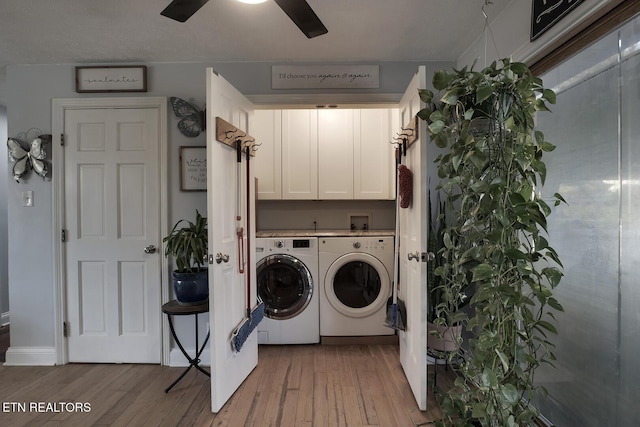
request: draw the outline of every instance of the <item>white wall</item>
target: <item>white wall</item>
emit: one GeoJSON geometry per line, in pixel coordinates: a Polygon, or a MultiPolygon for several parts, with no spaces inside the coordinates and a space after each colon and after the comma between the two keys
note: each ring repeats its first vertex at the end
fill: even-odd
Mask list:
{"type": "Polygon", "coordinates": [[[545,46],[567,38],[566,34],[593,15],[603,9],[622,2],[624,0],[585,0],[562,19],[533,42],[530,42],[531,12],[532,5],[531,1],[513,0],[496,16],[491,16],[491,6],[486,8],[490,23],[491,34],[481,34],[478,38],[457,61],[458,68],[473,64],[477,60],[475,69],[479,70],[494,60],[509,57],[516,61],[526,62],[535,57],[545,46]],[[487,54],[485,59],[485,41],[487,54]]]}
{"type": "MultiPolygon", "coordinates": [[[[11,305],[11,348],[24,350],[29,348],[52,349],[54,345],[54,286],[53,243],[59,236],[59,230],[53,230],[52,217],[52,182],[31,174],[19,183],[11,182],[7,190],[9,251],[8,260],[9,297],[11,305]],[[33,190],[34,207],[22,207],[22,191],[33,190]]],[[[74,88],[74,67],[70,65],[43,65],[39,66],[8,66],[8,92],[7,103],[8,135],[14,136],[31,128],[39,128],[43,133],[51,132],[51,100],[55,98],[128,96],[132,94],[76,94],[74,88]]],[[[147,96],[178,96],[186,99],[195,98],[195,104],[205,104],[205,64],[172,64],[159,66],[150,66],[147,96]]],[[[179,218],[192,218],[196,209],[206,213],[206,192],[179,192],[179,146],[184,145],[206,145],[205,134],[195,138],[186,138],[177,131],[175,117],[170,113],[168,134],[169,156],[169,221],[171,225],[179,218]]],[[[53,169],[50,174],[59,173],[53,169]]]]}
{"type": "MultiPolygon", "coordinates": [[[[53,263],[53,247],[60,230],[54,230],[52,222],[52,183],[32,174],[20,183],[9,182],[6,199],[8,206],[9,239],[8,274],[11,317],[11,349],[52,357],[54,345],[54,280],[56,267],[53,263]],[[33,190],[34,207],[22,207],[22,191],[33,190]]],[[[32,128],[39,128],[43,133],[51,132],[51,101],[55,98],[73,98],[131,96],[131,94],[77,94],[74,87],[74,64],[57,65],[28,65],[7,67],[6,93],[7,101],[7,123],[8,135],[13,136],[32,128]]],[[[148,63],[148,92],[141,96],[177,96],[188,100],[193,97],[196,105],[203,106],[205,102],[205,68],[211,65],[243,93],[261,95],[294,96],[289,92],[271,91],[270,64],[232,63],[211,64],[199,63],[148,63]]],[[[206,193],[179,192],[179,147],[183,145],[206,145],[205,134],[195,138],[186,138],[176,128],[177,119],[169,112],[168,144],[169,148],[169,226],[184,217],[191,218],[195,209],[206,212],[206,193]]],[[[358,91],[354,96],[365,94],[397,94],[398,100],[417,68],[417,62],[380,63],[381,84],[379,89],[358,91]]],[[[348,91],[336,91],[337,95],[350,96],[348,91]]],[[[185,333],[190,335],[192,326],[185,325],[185,333]]],[[[178,334],[182,327],[177,324],[178,334]]],[[[308,91],[312,96],[318,92],[308,91]]]]}
{"type": "MultiPolygon", "coordinates": [[[[53,243],[60,231],[52,229],[52,193],[51,182],[32,176],[19,184],[10,182],[7,189],[9,254],[8,263],[9,296],[12,328],[11,347],[36,348],[52,348],[54,344],[53,305],[54,286],[53,243]],[[26,190],[34,191],[34,207],[23,209],[21,195],[26,190]]],[[[51,99],[56,98],[105,96],[93,94],[77,94],[74,90],[74,65],[34,65],[29,66],[8,66],[6,81],[7,132],[11,137],[34,127],[46,132],[51,132],[51,99]]],[[[620,0],[586,0],[571,13],[534,43],[529,43],[531,1],[513,0],[498,17],[490,17],[497,50],[488,50],[487,59],[510,56],[517,60],[526,60],[533,57],[545,45],[561,37],[570,29],[598,10],[620,0]]],[[[195,103],[201,105],[205,103],[204,69],[209,64],[197,63],[146,63],[149,68],[149,96],[178,96],[185,99],[195,98],[195,103]]],[[[194,140],[184,137],[175,129],[176,119],[170,113],[169,128],[169,185],[170,223],[185,216],[190,217],[195,208],[206,211],[205,193],[184,193],[179,191],[178,166],[178,154],[180,145],[205,145],[204,134],[194,140]]],[[[270,90],[270,63],[221,63],[213,64],[218,71],[245,94],[294,96],[290,93],[270,90]]],[[[377,94],[401,94],[417,69],[418,62],[380,63],[381,88],[370,92],[377,94]]],[[[482,42],[481,36],[458,61],[458,66],[471,64],[477,56],[484,63],[482,42]]],[[[356,97],[367,91],[350,92],[356,97]]],[[[129,94],[114,94],[108,96],[121,96],[129,94]]]]}
{"type": "MultiPolygon", "coordinates": [[[[7,187],[9,179],[7,171],[8,167],[8,159],[7,150],[0,148],[0,326],[9,322],[9,305],[8,282],[8,251],[7,228],[7,187]]],[[[0,104],[0,141],[7,141],[7,126],[6,107],[0,104]]]]}
{"type": "Polygon", "coordinates": [[[276,201],[264,200],[257,203],[257,231],[294,229],[299,230],[324,230],[346,230],[350,228],[349,216],[359,214],[368,215],[371,221],[368,225],[368,230],[393,230],[395,226],[395,201],[354,201],[344,200],[296,201],[290,200],[276,201]]]}

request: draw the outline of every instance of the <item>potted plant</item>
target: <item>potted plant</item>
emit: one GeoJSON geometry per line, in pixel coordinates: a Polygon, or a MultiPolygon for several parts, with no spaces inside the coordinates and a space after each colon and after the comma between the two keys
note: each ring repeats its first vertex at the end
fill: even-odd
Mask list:
{"type": "MultiPolygon", "coordinates": [[[[447,315],[454,313],[468,302],[468,298],[465,300],[452,298],[447,294],[453,290],[440,275],[445,262],[443,253],[444,247],[444,231],[446,223],[445,203],[441,201],[439,191],[436,197],[436,209],[432,209],[431,194],[429,190],[428,195],[428,210],[430,214],[428,228],[429,228],[427,248],[431,258],[427,265],[427,290],[428,294],[427,309],[427,346],[434,356],[439,358],[446,357],[447,353],[455,351],[462,342],[461,334],[462,328],[461,323],[455,321],[447,315]],[[456,304],[458,307],[450,307],[451,303],[456,304]]],[[[466,294],[466,289],[458,289],[466,294]]]]}
{"type": "Polygon", "coordinates": [[[175,224],[169,235],[163,238],[165,245],[165,256],[172,256],[177,269],[172,272],[174,293],[178,303],[185,305],[196,305],[206,302],[209,294],[208,279],[208,271],[205,267],[208,250],[208,240],[207,219],[196,210],[195,223],[182,218],[175,224]]]}
{"type": "MultiPolygon", "coordinates": [[[[467,69],[435,72],[433,87],[442,93],[436,99],[430,90],[420,90],[420,97],[428,106],[417,114],[427,122],[431,140],[444,151],[435,160],[440,181],[436,188],[443,193],[448,222],[442,232],[442,264],[433,271],[443,282],[442,317],[463,325],[466,335],[465,346],[456,348],[459,363],[453,369],[456,375],[455,386],[441,395],[441,406],[445,415],[438,425],[466,426],[473,422],[485,426],[515,426],[532,425],[539,412],[530,404],[533,394],[541,390],[534,382],[534,372],[540,364],[554,362],[553,345],[547,336],[558,332],[553,324],[553,311],[563,309],[552,293],[562,277],[560,260],[546,238],[546,218],[551,212],[550,206],[538,193],[546,178],[546,168],[541,156],[555,149],[534,126],[534,113],[547,110],[547,103],[555,103],[555,94],[543,86],[524,64],[503,59],[500,68],[495,62],[481,71],[467,69]],[[467,296],[462,290],[474,286],[468,310],[459,310],[460,305],[467,296]]],[[[555,206],[565,201],[557,192],[554,197],[555,206]]]]}

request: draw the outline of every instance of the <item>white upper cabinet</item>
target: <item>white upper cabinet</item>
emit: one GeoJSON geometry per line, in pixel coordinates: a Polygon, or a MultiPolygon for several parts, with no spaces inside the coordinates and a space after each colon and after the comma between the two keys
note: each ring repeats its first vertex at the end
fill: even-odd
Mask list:
{"type": "Polygon", "coordinates": [[[282,117],[282,199],[318,199],[318,124],[316,110],[282,110],[282,117]]]}
{"type": "Polygon", "coordinates": [[[355,111],[356,117],[355,121],[354,144],[353,183],[354,199],[372,199],[379,200],[395,198],[395,168],[393,150],[391,143],[392,137],[399,129],[397,125],[398,121],[398,109],[362,109],[355,111]]]}
{"type": "Polygon", "coordinates": [[[349,200],[370,199],[379,200],[395,198],[393,148],[389,141],[397,130],[397,109],[363,109],[301,110],[256,110],[253,136],[261,144],[255,160],[258,182],[258,198],[265,200],[271,199],[298,200],[349,200]]]}
{"type": "Polygon", "coordinates": [[[282,156],[281,134],[282,130],[281,123],[281,116],[282,114],[280,110],[254,110],[253,129],[248,132],[256,139],[259,146],[254,160],[252,160],[255,170],[255,175],[258,179],[257,195],[259,199],[268,200],[275,200],[282,199],[282,181],[281,176],[282,156]]]}
{"type": "Polygon", "coordinates": [[[318,110],[318,197],[323,200],[346,199],[354,199],[353,175],[354,165],[354,110],[346,109],[341,110],[336,109],[332,110],[318,110]]]}

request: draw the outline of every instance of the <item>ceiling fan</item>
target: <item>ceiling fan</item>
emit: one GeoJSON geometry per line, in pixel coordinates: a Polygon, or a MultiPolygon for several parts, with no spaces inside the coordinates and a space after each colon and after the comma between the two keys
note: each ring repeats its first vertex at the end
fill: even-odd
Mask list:
{"type": "MultiPolygon", "coordinates": [[[[308,38],[312,38],[327,33],[327,29],[309,5],[306,0],[274,0],[278,5],[308,38]]],[[[184,22],[200,9],[200,8],[210,0],[173,0],[160,14],[180,22],[184,22]]]]}

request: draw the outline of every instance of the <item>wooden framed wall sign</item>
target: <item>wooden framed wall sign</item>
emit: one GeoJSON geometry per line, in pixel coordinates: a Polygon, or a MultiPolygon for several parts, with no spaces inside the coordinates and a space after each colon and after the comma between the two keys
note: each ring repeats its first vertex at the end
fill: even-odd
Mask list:
{"type": "Polygon", "coordinates": [[[206,146],[182,146],[180,149],[180,187],[181,191],[207,191],[207,171],[206,146]]]}
{"type": "Polygon", "coordinates": [[[75,81],[77,93],[94,93],[117,92],[147,92],[147,67],[142,65],[134,66],[75,66],[75,81]]]}
{"type": "Polygon", "coordinates": [[[532,0],[531,32],[530,41],[533,41],[554,25],[575,8],[579,4],[584,0],[532,0]]]}

